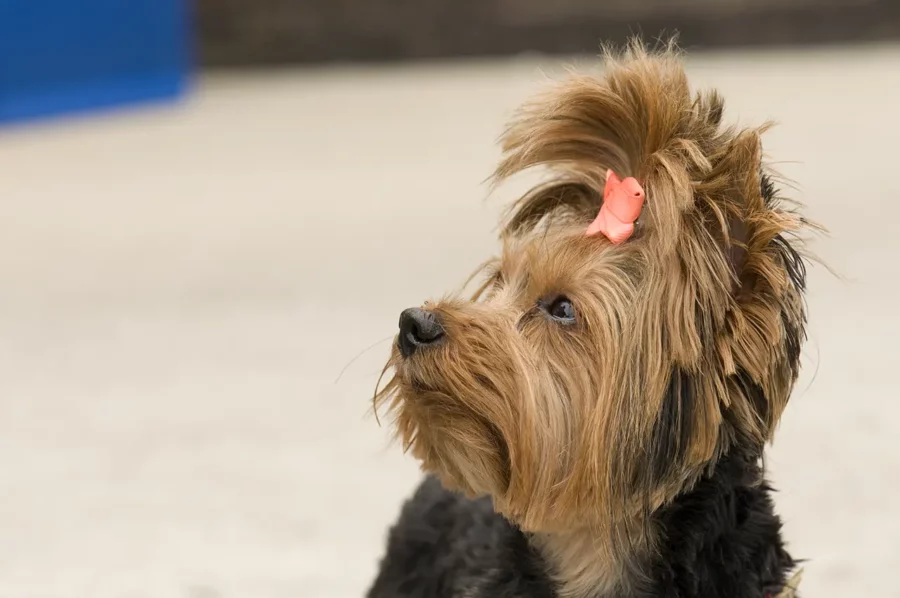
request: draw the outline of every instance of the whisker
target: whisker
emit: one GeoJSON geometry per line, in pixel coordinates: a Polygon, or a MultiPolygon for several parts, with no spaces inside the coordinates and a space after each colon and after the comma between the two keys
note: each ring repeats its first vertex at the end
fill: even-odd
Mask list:
{"type": "Polygon", "coordinates": [[[394,335],[388,336],[388,337],[381,339],[364,349],[354,357],[343,367],[335,381],[334,384],[337,384],[339,382],[343,375],[350,366],[363,355],[367,352],[380,344],[384,342],[392,339],[394,335]]]}
{"type": "Polygon", "coordinates": [[[378,413],[379,395],[392,386],[393,380],[389,381],[386,387],[380,390],[379,389],[386,373],[394,366],[393,360],[386,363],[380,374],[376,383],[375,391],[372,398],[372,411],[378,425],[381,426],[381,422],[378,413]]]}

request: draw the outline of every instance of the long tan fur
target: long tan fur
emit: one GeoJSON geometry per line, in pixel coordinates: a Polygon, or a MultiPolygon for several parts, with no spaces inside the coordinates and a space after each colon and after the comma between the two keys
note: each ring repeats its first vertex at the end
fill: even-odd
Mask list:
{"type": "Polygon", "coordinates": [[[606,55],[605,76],[571,75],[523,107],[502,138],[504,156],[495,174],[499,181],[535,166],[549,167],[553,178],[521,198],[512,208],[502,233],[504,249],[473,300],[450,298],[428,304],[444,324],[451,341],[408,362],[392,356],[393,377],[376,396],[376,407],[386,406],[395,416],[398,437],[445,485],[472,495],[492,495],[496,509],[530,533],[554,563],[566,594],[576,597],[591,587],[613,588],[629,583],[632,561],[654,550],[650,513],[689,487],[731,446],[759,448],[770,439],[796,380],[800,345],[804,337],[803,268],[795,237],[807,224],[776,196],[761,161],[760,128],[738,129],[722,126],[723,101],[716,91],[692,94],[678,54],[672,48],[653,54],[634,43],[622,55],[606,55]],[[600,207],[608,168],[641,181],[648,198],[633,238],[618,247],[583,232],[600,207]],[[578,322],[567,327],[547,318],[538,305],[563,295],[574,304],[578,322]]]}

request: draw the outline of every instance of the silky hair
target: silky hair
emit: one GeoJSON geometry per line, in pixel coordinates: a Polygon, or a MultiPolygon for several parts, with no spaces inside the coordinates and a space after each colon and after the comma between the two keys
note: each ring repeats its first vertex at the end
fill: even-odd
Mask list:
{"type": "Polygon", "coordinates": [[[767,127],[739,128],[722,125],[724,101],[716,91],[691,92],[679,53],[672,46],[653,52],[634,42],[622,53],[606,53],[603,77],[575,73],[552,85],[521,108],[502,136],[503,156],[494,176],[498,182],[535,167],[547,168],[551,176],[513,203],[501,228],[502,254],[478,270],[484,281],[470,298],[449,297],[427,304],[446,330],[447,342],[405,362],[395,350],[384,372],[392,375],[375,396],[376,409],[392,413],[398,438],[446,486],[473,496],[490,495],[497,510],[545,546],[569,596],[608,577],[610,589],[628,577],[636,562],[653,550],[653,512],[689,488],[731,450],[756,460],[771,437],[796,382],[805,330],[803,232],[816,228],[800,216],[797,205],[781,197],[762,159],[761,136],[767,127]],[[639,180],[647,197],[633,237],[619,245],[583,233],[600,209],[607,170],[639,180]],[[546,306],[562,296],[574,306],[575,321],[562,323],[547,315],[546,306]],[[604,573],[595,569],[599,554],[608,564],[604,573]]]}

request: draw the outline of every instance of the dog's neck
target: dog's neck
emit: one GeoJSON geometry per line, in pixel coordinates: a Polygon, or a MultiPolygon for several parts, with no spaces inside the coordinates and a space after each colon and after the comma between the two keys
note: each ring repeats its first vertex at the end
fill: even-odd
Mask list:
{"type": "Polygon", "coordinates": [[[784,548],[780,534],[781,522],[775,514],[770,497],[771,489],[764,480],[758,460],[734,453],[722,459],[712,473],[652,516],[651,539],[634,544],[634,551],[628,558],[611,554],[587,528],[566,533],[533,535],[531,541],[547,563],[551,575],[557,582],[559,596],[567,598],[652,598],[672,594],[673,587],[678,589],[677,595],[685,597],[724,598],[765,598],[779,593],[795,563],[784,548]]]}

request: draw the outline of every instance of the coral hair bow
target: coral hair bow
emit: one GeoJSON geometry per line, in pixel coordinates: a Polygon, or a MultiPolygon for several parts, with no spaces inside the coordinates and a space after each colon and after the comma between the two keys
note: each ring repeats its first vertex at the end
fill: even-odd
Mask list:
{"type": "Polygon", "coordinates": [[[645,198],[644,190],[635,178],[629,176],[622,181],[612,170],[608,170],[604,191],[603,204],[597,216],[587,229],[586,236],[593,236],[602,232],[612,243],[617,244],[624,242],[633,234],[634,224],[640,215],[645,198]]]}

